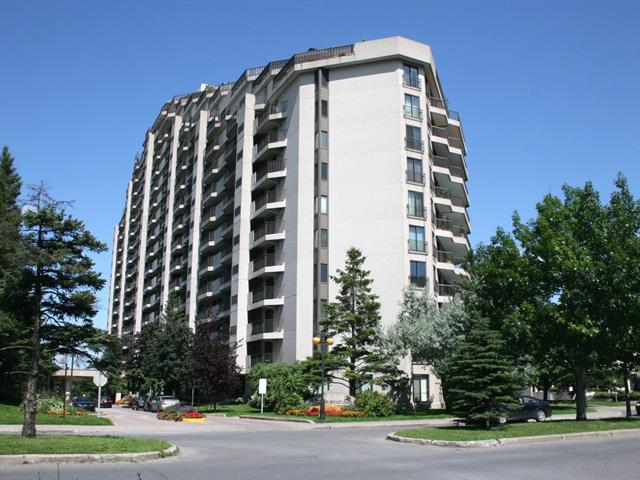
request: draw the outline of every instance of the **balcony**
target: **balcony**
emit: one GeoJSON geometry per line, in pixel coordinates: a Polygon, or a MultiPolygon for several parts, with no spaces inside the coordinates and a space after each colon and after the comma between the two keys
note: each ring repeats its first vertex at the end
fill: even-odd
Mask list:
{"type": "Polygon", "coordinates": [[[405,148],[411,150],[420,152],[424,152],[424,142],[420,139],[415,138],[411,137],[405,137],[405,148]]]}
{"type": "Polygon", "coordinates": [[[256,143],[255,149],[254,162],[265,160],[272,156],[276,155],[279,150],[286,147],[287,143],[287,130],[278,131],[271,131],[256,143]]]}
{"type": "Polygon", "coordinates": [[[250,298],[250,302],[248,303],[255,304],[261,302],[266,302],[270,305],[279,304],[277,301],[282,299],[282,289],[273,285],[269,285],[249,292],[250,298]],[[277,302],[268,302],[269,300],[277,302]]]}
{"type": "Polygon", "coordinates": [[[442,127],[432,126],[431,131],[433,136],[445,139],[451,147],[459,149],[464,151],[464,146],[462,140],[458,138],[449,135],[447,129],[442,127]]]}
{"type": "Polygon", "coordinates": [[[434,167],[444,168],[449,170],[451,176],[459,177],[465,180],[467,179],[466,171],[464,166],[458,166],[454,165],[452,161],[445,157],[435,156],[433,158],[433,163],[434,167]]]}
{"type": "Polygon", "coordinates": [[[407,207],[407,215],[410,217],[425,219],[427,218],[427,209],[425,208],[421,205],[416,205],[408,204],[407,207]]]}
{"type": "Polygon", "coordinates": [[[437,288],[436,293],[440,296],[444,296],[451,297],[455,296],[458,292],[459,288],[453,285],[441,284],[437,284],[437,288]]]}
{"type": "Polygon", "coordinates": [[[403,86],[415,89],[420,90],[421,88],[420,80],[418,76],[406,74],[403,74],[403,86]]]}
{"type": "MultiPolygon", "coordinates": [[[[255,229],[252,233],[252,238],[253,246],[262,240],[269,240],[269,235],[278,235],[284,233],[281,223],[274,220],[266,222],[255,229]]],[[[273,240],[278,240],[281,238],[273,238],[273,240]]]]}
{"type": "Polygon", "coordinates": [[[253,354],[247,356],[247,361],[248,367],[259,364],[264,363],[273,363],[273,353],[263,353],[261,354],[253,354]]]}
{"type": "Polygon", "coordinates": [[[446,110],[447,117],[456,121],[460,123],[460,117],[459,112],[448,109],[445,101],[441,99],[433,97],[429,97],[428,100],[429,104],[432,108],[436,108],[446,110]]]}
{"type": "Polygon", "coordinates": [[[432,190],[433,195],[438,198],[443,199],[449,200],[453,206],[465,208],[467,207],[467,203],[464,197],[452,194],[450,190],[444,188],[438,187],[434,187],[432,190]]]}
{"type": "Polygon", "coordinates": [[[437,229],[453,232],[452,233],[457,236],[466,236],[468,230],[464,226],[460,225],[453,225],[451,220],[439,218],[436,218],[435,223],[437,229]]]}
{"type": "Polygon", "coordinates": [[[264,184],[267,180],[284,177],[286,174],[286,164],[285,159],[281,158],[269,160],[266,164],[257,169],[253,174],[252,189],[256,189],[264,184]]]}
{"type": "Polygon", "coordinates": [[[425,185],[426,181],[426,177],[424,173],[420,171],[410,170],[406,170],[406,180],[407,182],[421,185],[425,185]]]}
{"type": "Polygon", "coordinates": [[[265,192],[254,201],[251,206],[251,214],[252,218],[257,218],[269,210],[281,208],[285,208],[286,201],[282,193],[275,190],[271,190],[266,192],[265,192]]]}
{"type": "Polygon", "coordinates": [[[408,248],[410,252],[413,252],[426,253],[428,244],[425,240],[412,239],[408,239],[408,248]]]}
{"type": "Polygon", "coordinates": [[[403,110],[404,116],[405,118],[414,120],[421,121],[423,117],[423,113],[421,109],[417,107],[413,107],[409,105],[404,105],[403,110]]]}
{"type": "Polygon", "coordinates": [[[256,125],[254,129],[254,135],[258,135],[273,128],[277,128],[280,121],[286,118],[287,101],[282,101],[268,107],[256,118],[256,125]]]}
{"type": "Polygon", "coordinates": [[[410,285],[416,287],[425,288],[428,284],[428,280],[426,276],[416,275],[410,275],[409,278],[410,285]]]}

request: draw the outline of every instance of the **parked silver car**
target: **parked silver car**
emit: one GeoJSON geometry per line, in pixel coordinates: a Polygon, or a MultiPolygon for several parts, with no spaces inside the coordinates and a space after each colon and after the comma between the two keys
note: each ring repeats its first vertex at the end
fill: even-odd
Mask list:
{"type": "Polygon", "coordinates": [[[155,396],[150,399],[149,404],[149,410],[153,412],[159,412],[169,407],[177,404],[180,402],[177,398],[173,396],[168,396],[162,395],[160,396],[155,396]]]}

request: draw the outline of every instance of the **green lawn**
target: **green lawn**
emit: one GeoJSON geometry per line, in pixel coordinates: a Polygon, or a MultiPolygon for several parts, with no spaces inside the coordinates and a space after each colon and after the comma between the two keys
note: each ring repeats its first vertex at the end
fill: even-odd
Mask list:
{"type": "Polygon", "coordinates": [[[410,438],[457,441],[489,440],[513,437],[548,435],[623,429],[640,428],[640,419],[627,420],[623,419],[609,419],[607,420],[595,420],[580,422],[571,420],[536,423],[516,423],[488,430],[480,427],[433,427],[398,431],[397,435],[410,438]]]}
{"type": "Polygon", "coordinates": [[[79,453],[94,454],[134,453],[164,450],[170,446],[169,442],[152,439],[129,437],[101,436],[57,435],[43,435],[32,438],[25,438],[18,435],[0,435],[0,455],[25,454],[75,454],[79,453]]]}
{"type": "MultiPolygon", "coordinates": [[[[423,412],[420,412],[415,415],[411,414],[398,414],[387,417],[347,417],[327,416],[325,422],[326,423],[355,422],[374,421],[418,420],[422,420],[446,418],[453,418],[443,410],[435,409],[423,412]]],[[[238,405],[228,405],[218,406],[216,412],[211,408],[203,406],[197,408],[204,413],[216,413],[224,414],[228,416],[235,416],[246,415],[293,419],[303,419],[318,422],[318,418],[311,416],[302,416],[280,415],[273,412],[266,412],[260,415],[260,410],[244,404],[238,405]]]]}
{"type": "MultiPolygon", "coordinates": [[[[38,414],[35,421],[39,425],[112,425],[112,422],[107,418],[101,417],[91,414],[84,416],[66,416],[38,414]]],[[[23,424],[23,412],[18,406],[5,404],[0,404],[0,424],[23,424]]]]}

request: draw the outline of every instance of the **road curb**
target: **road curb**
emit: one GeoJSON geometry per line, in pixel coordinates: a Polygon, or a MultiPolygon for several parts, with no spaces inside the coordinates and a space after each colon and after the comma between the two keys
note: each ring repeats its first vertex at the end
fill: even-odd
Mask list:
{"type": "Polygon", "coordinates": [[[12,455],[0,455],[0,465],[32,464],[51,463],[107,463],[130,462],[138,462],[163,458],[177,455],[180,451],[176,445],[172,444],[167,449],[160,451],[133,453],[111,454],[34,454],[12,455]]]}
{"type": "Polygon", "coordinates": [[[481,448],[520,444],[539,443],[550,441],[571,440],[597,438],[634,437],[640,436],[640,429],[620,429],[614,430],[548,435],[537,436],[515,437],[501,439],[470,441],[452,441],[410,438],[399,436],[394,432],[387,435],[386,439],[402,443],[410,443],[414,444],[456,448],[481,448]]]}
{"type": "Polygon", "coordinates": [[[237,418],[246,419],[261,420],[281,422],[300,423],[310,424],[315,425],[315,422],[305,419],[291,418],[287,418],[267,417],[259,416],[241,415],[237,418]]]}

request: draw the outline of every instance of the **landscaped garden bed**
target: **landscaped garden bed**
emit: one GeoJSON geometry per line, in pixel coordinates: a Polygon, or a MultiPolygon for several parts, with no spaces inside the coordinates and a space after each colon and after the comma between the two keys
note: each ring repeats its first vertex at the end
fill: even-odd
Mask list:
{"type": "Polygon", "coordinates": [[[194,407],[188,405],[178,404],[167,408],[157,414],[157,419],[163,420],[190,423],[204,423],[206,420],[206,415],[194,407]]]}

